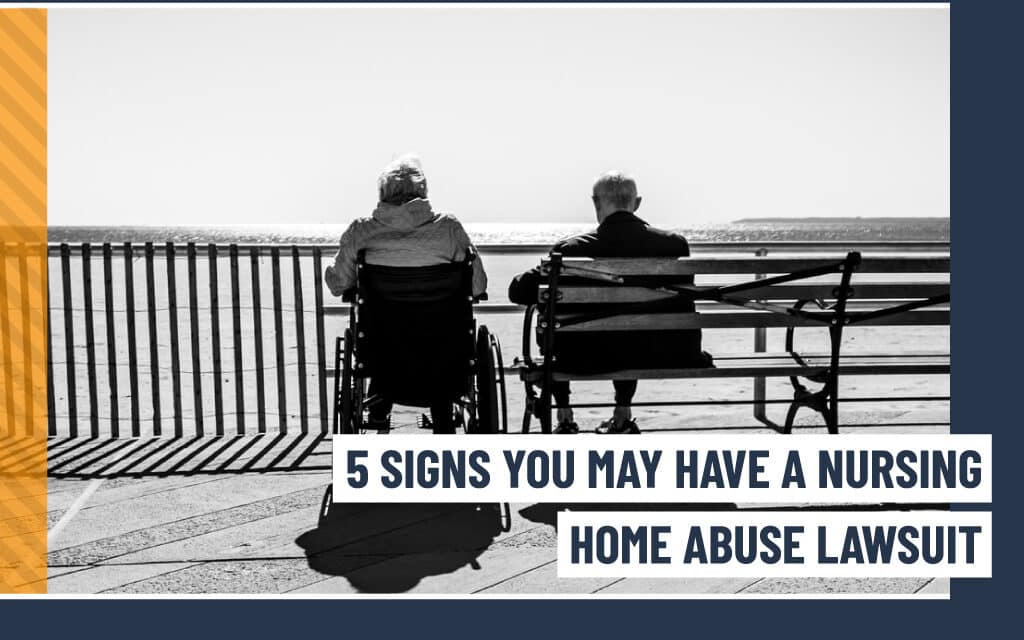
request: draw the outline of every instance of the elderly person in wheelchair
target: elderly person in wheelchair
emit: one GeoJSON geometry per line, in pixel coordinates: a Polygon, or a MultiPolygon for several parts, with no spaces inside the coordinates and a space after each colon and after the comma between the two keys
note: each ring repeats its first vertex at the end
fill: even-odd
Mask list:
{"type": "Polygon", "coordinates": [[[419,160],[408,155],[389,164],[378,179],[379,202],[371,217],[356,219],[342,235],[338,252],[324,276],[331,293],[353,303],[343,351],[339,345],[336,367],[339,372],[336,412],[341,418],[341,431],[388,431],[393,404],[428,407],[434,433],[453,433],[467,405],[469,417],[460,424],[468,430],[482,422],[480,404],[487,400],[486,413],[491,414],[496,403],[493,377],[496,340],[482,327],[478,333],[472,314],[472,302],[486,297],[487,278],[481,261],[461,223],[453,216],[435,212],[427,198],[427,182],[419,160]],[[486,359],[491,371],[483,373],[481,359],[486,359]],[[364,384],[369,378],[369,389],[364,393],[364,384]],[[473,389],[483,383],[486,389],[473,389]]]}

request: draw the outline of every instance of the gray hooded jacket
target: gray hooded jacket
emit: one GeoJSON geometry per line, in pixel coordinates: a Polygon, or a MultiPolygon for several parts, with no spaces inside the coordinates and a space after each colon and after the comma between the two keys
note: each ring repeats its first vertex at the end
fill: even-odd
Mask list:
{"type": "MultiPolygon", "coordinates": [[[[365,250],[366,263],[388,266],[427,266],[462,261],[473,246],[463,227],[454,216],[434,213],[428,199],[418,198],[401,205],[379,203],[371,217],[354,220],[341,237],[339,250],[332,265],[326,268],[325,281],[334,296],[338,296],[355,285],[356,261],[360,250],[365,250]]],[[[486,291],[487,278],[479,255],[473,265],[473,294],[480,295],[486,291]]]]}

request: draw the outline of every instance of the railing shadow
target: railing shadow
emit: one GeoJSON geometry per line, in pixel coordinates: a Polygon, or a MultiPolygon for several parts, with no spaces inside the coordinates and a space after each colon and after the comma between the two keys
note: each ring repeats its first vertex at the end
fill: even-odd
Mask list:
{"type": "Polygon", "coordinates": [[[49,478],[76,479],[125,477],[133,478],[288,471],[329,471],[331,467],[330,445],[326,434],[319,433],[268,433],[251,435],[211,436],[188,438],[137,438],[133,439],[75,438],[51,439],[47,453],[47,471],[49,478]]]}
{"type": "Polygon", "coordinates": [[[366,593],[400,593],[413,589],[426,577],[451,573],[467,566],[480,569],[477,559],[503,530],[498,510],[489,506],[478,507],[466,504],[395,504],[349,505],[335,504],[328,517],[315,528],[297,537],[296,542],[305,552],[310,569],[326,575],[344,577],[355,590],[366,593]]]}

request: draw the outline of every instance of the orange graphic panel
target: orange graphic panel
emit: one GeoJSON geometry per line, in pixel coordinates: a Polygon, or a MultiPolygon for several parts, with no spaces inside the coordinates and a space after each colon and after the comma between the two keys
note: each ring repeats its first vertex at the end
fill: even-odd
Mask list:
{"type": "Polygon", "coordinates": [[[47,33],[46,10],[32,9],[0,9],[0,359],[0,505],[0,593],[46,593],[47,513],[47,308],[46,217],[47,33]]]}

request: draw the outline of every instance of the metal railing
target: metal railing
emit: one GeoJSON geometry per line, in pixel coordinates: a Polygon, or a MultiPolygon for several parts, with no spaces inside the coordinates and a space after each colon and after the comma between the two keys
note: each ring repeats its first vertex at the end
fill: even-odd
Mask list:
{"type": "MultiPolygon", "coordinates": [[[[49,320],[47,334],[48,435],[107,437],[235,435],[292,431],[328,433],[331,403],[326,378],[328,355],[327,320],[343,322],[346,305],[326,305],[322,279],[324,256],[330,259],[337,247],[330,245],[207,244],[171,243],[48,244],[49,320]]],[[[949,242],[692,242],[693,254],[839,253],[848,250],[891,253],[948,252],[949,242]]],[[[525,271],[549,250],[547,244],[479,245],[483,256],[513,256],[525,271]]],[[[522,307],[496,301],[478,306],[478,314],[517,314],[522,307]]],[[[9,247],[1,248],[0,265],[9,271],[26,263],[9,247]]],[[[17,291],[5,282],[0,301],[18,310],[17,291]]],[[[17,250],[41,258],[41,246],[17,250]]],[[[755,346],[764,349],[764,334],[755,334],[755,346]]],[[[763,397],[763,382],[755,385],[755,396],[763,397]]],[[[2,384],[10,398],[11,379],[2,384]]],[[[496,290],[506,284],[491,282],[496,290]]]]}

